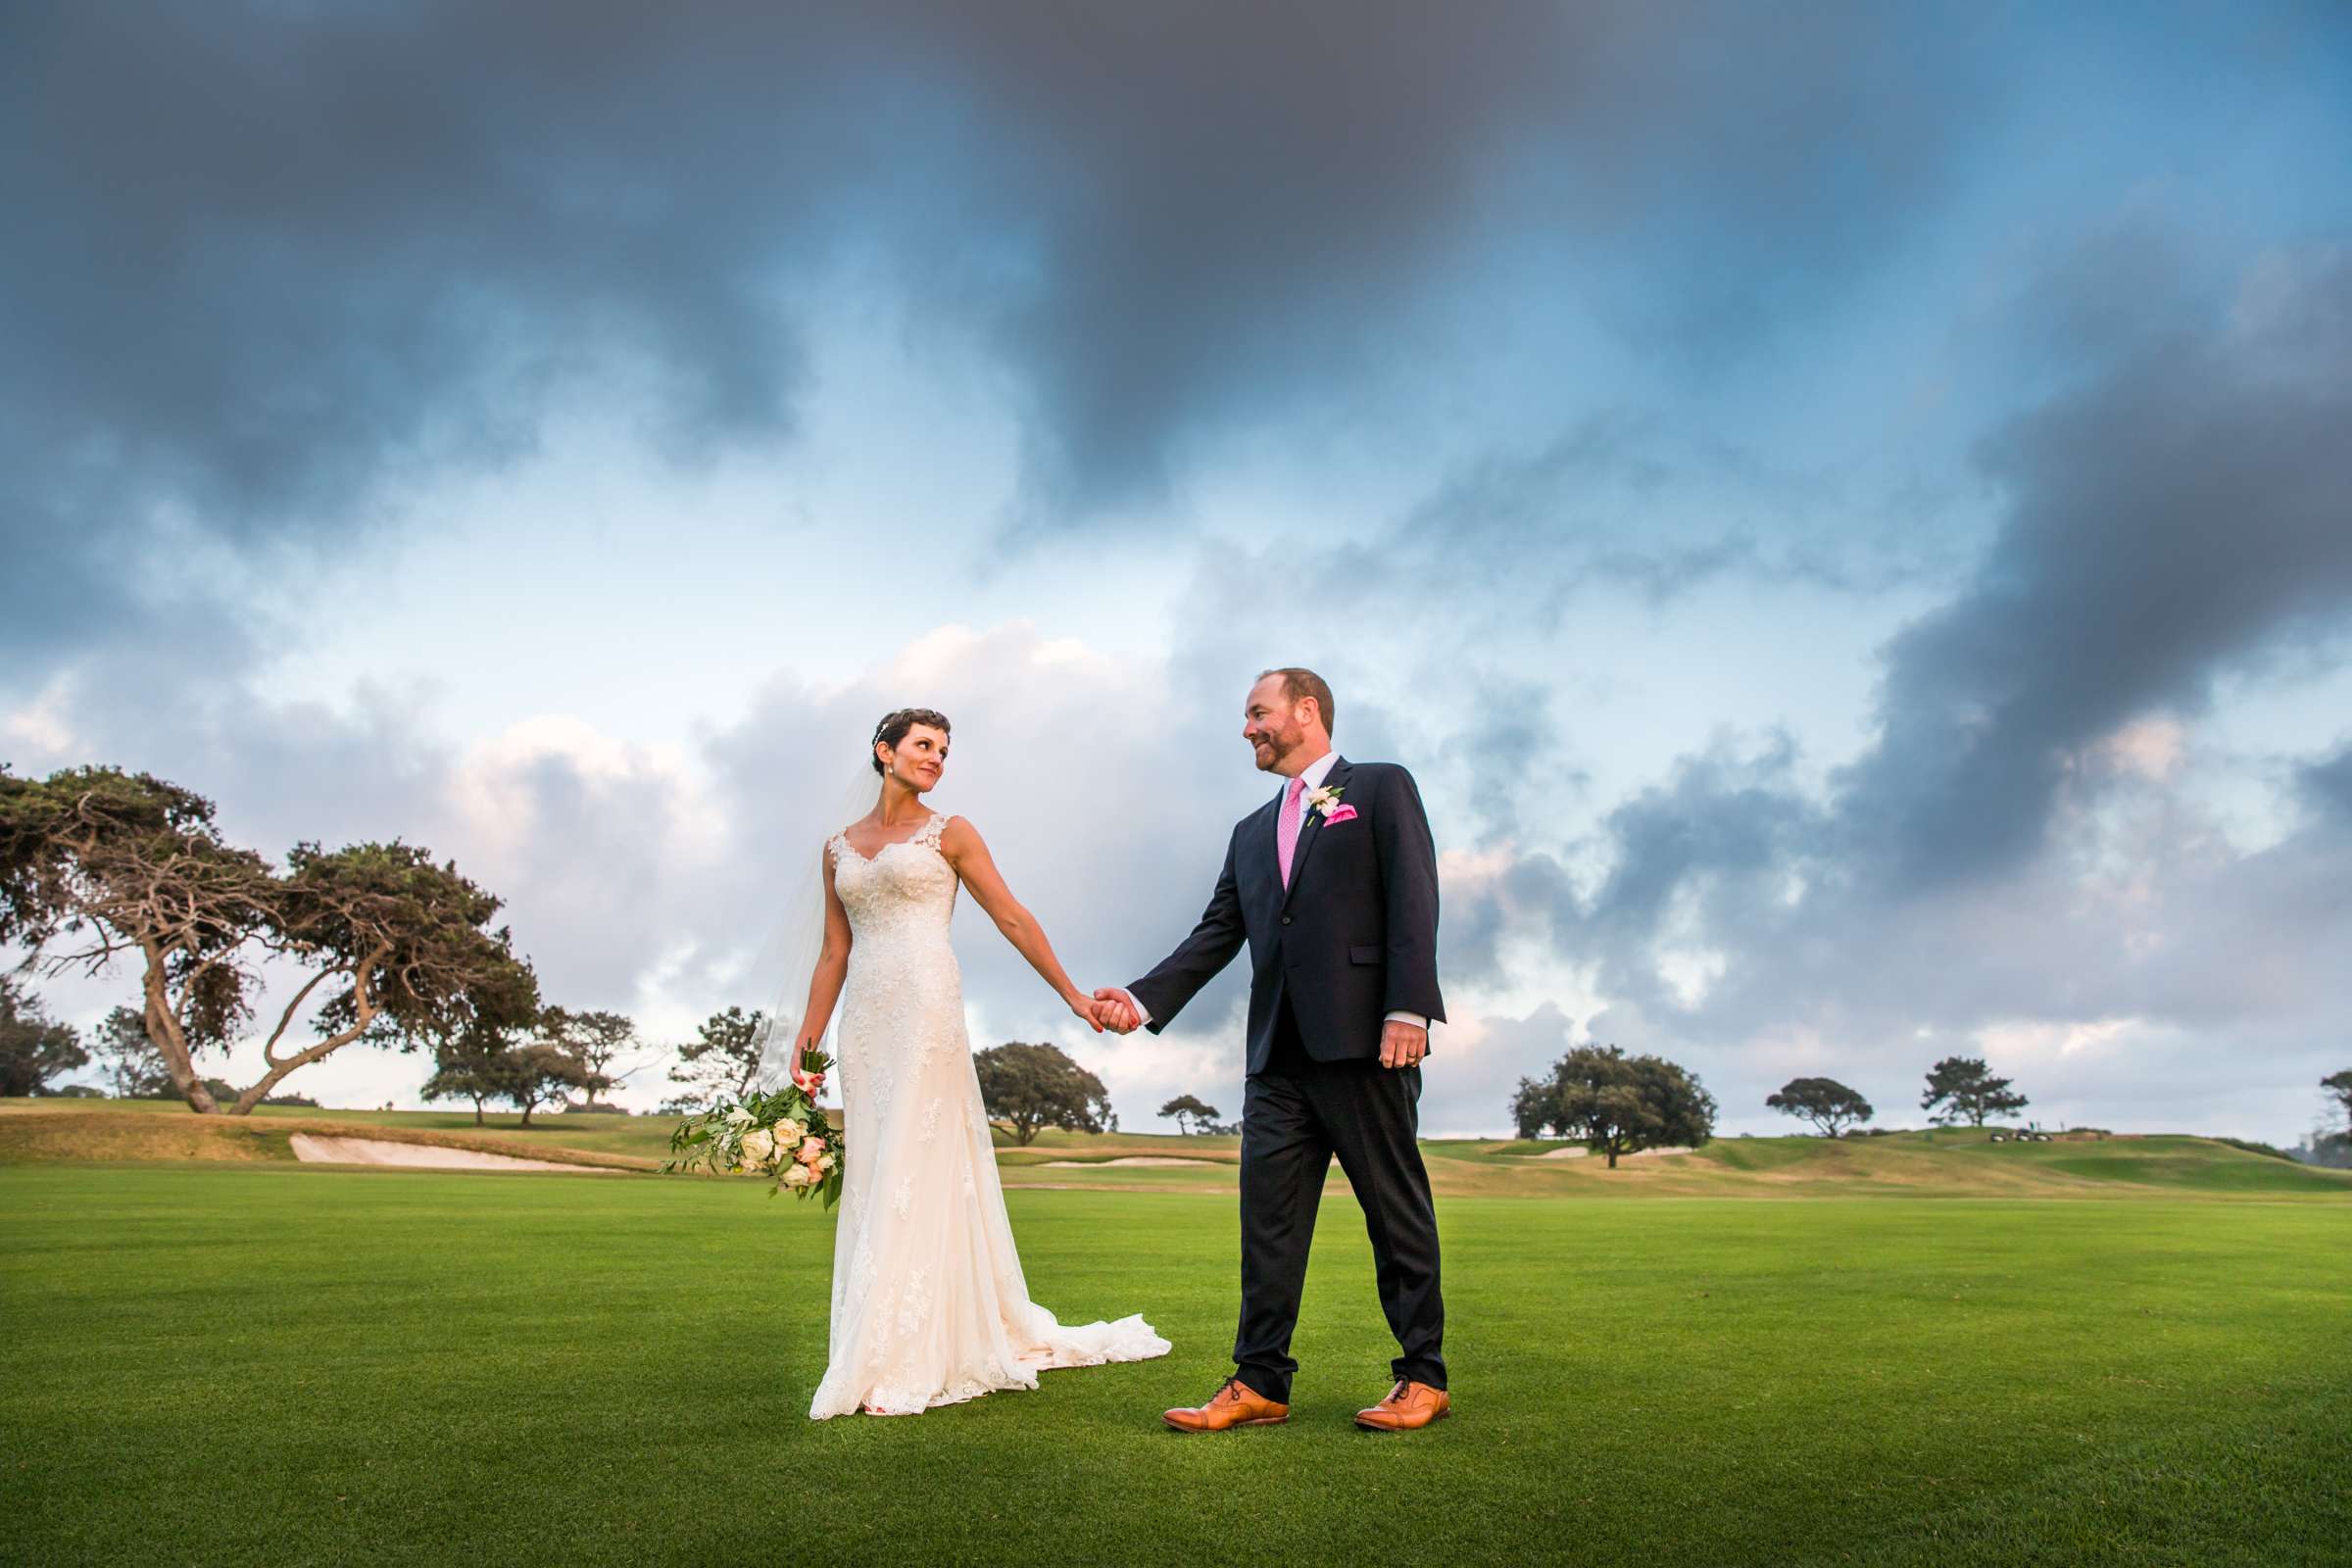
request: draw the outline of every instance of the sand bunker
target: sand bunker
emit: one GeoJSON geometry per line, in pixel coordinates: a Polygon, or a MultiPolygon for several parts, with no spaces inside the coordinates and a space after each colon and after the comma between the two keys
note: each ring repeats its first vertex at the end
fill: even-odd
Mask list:
{"type": "MultiPolygon", "coordinates": [[[[1580,1147],[1548,1151],[1541,1154],[1523,1157],[1551,1160],[1571,1158],[1594,1157],[1590,1150],[1580,1147]]],[[[1657,1155],[1681,1154],[1693,1152],[1690,1147],[1661,1147],[1626,1152],[1619,1156],[1620,1160],[1657,1155]]]]}
{"type": "Polygon", "coordinates": [[[1140,1156],[1122,1156],[1104,1160],[1060,1160],[1038,1162],[1041,1168],[1097,1168],[1106,1166],[1176,1168],[1174,1167],[1210,1168],[1223,1162],[1185,1157],[1140,1156]]]}
{"type": "Polygon", "coordinates": [[[418,1167],[476,1169],[529,1169],[619,1173],[611,1168],[500,1154],[439,1146],[362,1138],[297,1133],[290,1136],[291,1147],[300,1160],[418,1167]]]}

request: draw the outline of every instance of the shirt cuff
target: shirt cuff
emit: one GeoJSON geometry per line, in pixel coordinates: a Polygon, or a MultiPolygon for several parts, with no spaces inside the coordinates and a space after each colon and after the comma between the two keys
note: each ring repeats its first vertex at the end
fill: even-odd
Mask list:
{"type": "Polygon", "coordinates": [[[1401,1021],[1422,1029],[1426,1032],[1429,1026],[1428,1016],[1405,1010],[1393,1010],[1386,1014],[1384,1021],[1401,1021]]]}
{"type": "Polygon", "coordinates": [[[1149,1012],[1130,991],[1119,987],[1118,993],[1137,1015],[1140,1026],[1148,1026],[1152,1020],[1152,1016],[1149,1012]]]}

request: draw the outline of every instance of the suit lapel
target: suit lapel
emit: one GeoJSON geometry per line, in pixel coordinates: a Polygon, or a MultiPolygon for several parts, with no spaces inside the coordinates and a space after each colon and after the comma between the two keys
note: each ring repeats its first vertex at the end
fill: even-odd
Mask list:
{"type": "MultiPolygon", "coordinates": [[[[1292,874],[1282,905],[1287,909],[1292,899],[1303,882],[1309,858],[1324,830],[1325,819],[1322,813],[1301,808],[1306,811],[1296,850],[1292,874]]],[[[1336,789],[1345,785],[1350,766],[1343,758],[1336,760],[1322,782],[1325,789],[1336,789]]]]}

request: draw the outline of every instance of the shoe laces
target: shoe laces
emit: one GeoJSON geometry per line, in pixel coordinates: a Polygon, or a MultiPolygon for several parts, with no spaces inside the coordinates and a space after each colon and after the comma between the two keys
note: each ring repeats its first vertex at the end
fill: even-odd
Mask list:
{"type": "Polygon", "coordinates": [[[1230,1394],[1237,1402],[1246,1396],[1242,1391],[1244,1387],[1238,1373],[1229,1376],[1202,1408],[1212,1407],[1230,1394]]]}
{"type": "Polygon", "coordinates": [[[1408,1395],[1410,1387],[1410,1381],[1399,1379],[1382,1402],[1384,1404],[1400,1404],[1404,1402],[1408,1395]]]}

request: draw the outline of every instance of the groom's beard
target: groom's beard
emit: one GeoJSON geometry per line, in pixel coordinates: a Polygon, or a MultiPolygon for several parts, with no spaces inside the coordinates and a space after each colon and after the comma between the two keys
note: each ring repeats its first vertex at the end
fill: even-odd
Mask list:
{"type": "Polygon", "coordinates": [[[1272,737],[1267,737],[1260,744],[1265,755],[1253,750],[1254,764],[1262,771],[1278,771],[1283,760],[1298,748],[1298,742],[1295,740],[1286,745],[1272,737]]]}

